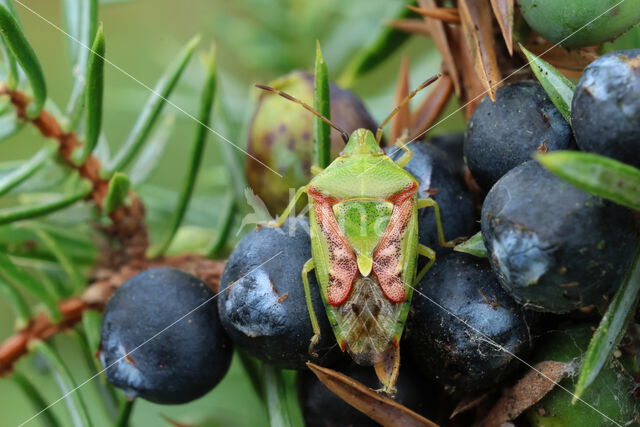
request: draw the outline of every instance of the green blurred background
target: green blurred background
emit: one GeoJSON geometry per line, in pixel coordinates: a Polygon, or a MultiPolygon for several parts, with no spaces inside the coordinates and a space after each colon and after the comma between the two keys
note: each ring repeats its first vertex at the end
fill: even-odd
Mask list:
{"type": "MultiPolygon", "coordinates": [[[[337,77],[352,56],[372,41],[383,27],[404,5],[405,1],[273,0],[140,0],[136,1],[102,1],[99,18],[104,24],[108,60],[127,72],[128,76],[107,64],[103,129],[112,154],[125,139],[149,93],[142,83],[152,88],[166,66],[194,34],[202,35],[199,51],[205,52],[212,41],[216,43],[219,72],[218,93],[212,128],[244,147],[243,128],[252,113],[258,90],[253,88],[253,83],[265,83],[294,69],[311,69],[314,59],[316,39],[320,41],[331,76],[337,77]]],[[[253,391],[239,363],[235,360],[231,370],[221,385],[205,397],[189,404],[177,406],[161,406],[142,401],[134,409],[133,425],[165,425],[162,416],[197,425],[254,426],[267,424],[266,412],[253,391]]],[[[68,59],[68,44],[73,42],[51,24],[62,27],[62,8],[59,0],[19,0],[42,17],[15,3],[26,32],[39,57],[46,75],[50,97],[57,106],[66,106],[73,82],[68,59]]],[[[429,39],[414,37],[381,66],[357,81],[351,89],[360,96],[375,119],[381,121],[391,110],[401,55],[407,54],[411,61],[411,84],[416,85],[439,70],[440,58],[429,39]]],[[[169,212],[154,207],[158,199],[174,200],[185,171],[195,122],[177,109],[167,104],[164,115],[175,120],[162,160],[148,183],[140,192],[149,209],[149,219],[153,240],[169,212]]],[[[226,196],[230,187],[224,168],[220,146],[227,143],[212,134],[208,141],[203,170],[182,234],[205,239],[211,236],[220,216],[220,200],[226,196]]],[[[33,415],[32,408],[12,381],[0,378],[0,425],[17,425],[33,415]]],[[[203,81],[203,72],[197,60],[191,62],[171,100],[182,109],[196,115],[199,91],[203,81]]],[[[41,147],[42,139],[32,128],[26,128],[16,136],[0,144],[0,161],[26,159],[41,147]]],[[[33,357],[24,357],[19,365],[41,389],[50,402],[59,399],[60,393],[54,380],[33,357]]],[[[74,377],[79,384],[91,376],[74,340],[62,334],[54,340],[56,347],[74,369],[74,377]]],[[[95,385],[88,383],[80,390],[103,426],[109,423],[98,397],[95,385]]],[[[13,315],[5,302],[0,298],[0,339],[12,334],[13,315]]],[[[431,135],[464,129],[462,117],[459,112],[436,127],[431,135]]],[[[63,420],[69,420],[62,401],[56,405],[55,412],[63,420]]],[[[458,107],[452,102],[445,115],[458,107]]],[[[424,93],[413,104],[418,105],[424,93]]]]}

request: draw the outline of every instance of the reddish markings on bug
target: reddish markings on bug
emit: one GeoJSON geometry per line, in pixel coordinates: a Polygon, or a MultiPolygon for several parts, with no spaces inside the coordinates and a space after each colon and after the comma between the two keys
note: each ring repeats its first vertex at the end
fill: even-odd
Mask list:
{"type": "MultiPolygon", "coordinates": [[[[388,226],[374,252],[373,274],[387,299],[393,303],[403,303],[406,297],[404,285],[402,278],[402,242],[405,236],[405,232],[413,211],[414,202],[413,198],[419,187],[415,183],[388,199],[394,206],[388,226]]],[[[348,299],[358,274],[358,269],[355,255],[337,222],[332,206],[339,201],[318,191],[311,185],[308,190],[309,196],[313,199],[314,212],[321,230],[327,241],[329,252],[329,266],[328,303],[333,306],[340,306],[348,299]]]]}
{"type": "Polygon", "coordinates": [[[358,272],[356,257],[347,240],[339,226],[335,217],[332,207],[337,201],[333,198],[324,195],[317,191],[314,187],[310,186],[308,192],[314,202],[313,206],[317,221],[323,234],[327,241],[329,252],[329,268],[328,303],[333,306],[337,306],[341,305],[346,301],[350,294],[358,272]]]}
{"type": "Polygon", "coordinates": [[[374,252],[373,272],[384,294],[391,302],[398,303],[405,301],[405,287],[402,277],[402,242],[405,236],[405,232],[413,211],[414,201],[413,199],[418,187],[415,183],[388,199],[395,205],[387,228],[374,252]]]}

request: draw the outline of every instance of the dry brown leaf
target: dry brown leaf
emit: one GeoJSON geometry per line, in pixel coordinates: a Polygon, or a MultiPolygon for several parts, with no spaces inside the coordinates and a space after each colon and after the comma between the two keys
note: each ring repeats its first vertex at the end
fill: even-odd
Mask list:
{"type": "Polygon", "coordinates": [[[458,63],[458,69],[460,69],[462,74],[463,92],[460,98],[463,104],[466,118],[469,118],[477,106],[481,101],[485,93],[485,89],[473,67],[473,60],[464,40],[461,27],[449,28],[451,35],[451,45],[458,63]]]}
{"type": "MultiPolygon", "coordinates": [[[[457,67],[450,44],[450,36],[444,23],[434,19],[430,19],[425,17],[424,20],[430,34],[435,44],[443,59],[446,70],[451,77],[454,85],[456,95],[461,97],[462,91],[462,87],[461,83],[460,72],[457,67]]],[[[434,0],[419,0],[419,4],[422,9],[433,9],[438,7],[434,0]]]]}
{"type": "Polygon", "coordinates": [[[501,76],[496,57],[494,35],[492,25],[492,16],[489,3],[484,1],[459,0],[458,5],[459,5],[462,27],[467,46],[473,59],[474,68],[490,98],[495,101],[495,93],[498,88],[498,84],[501,80],[501,76]]]}
{"type": "Polygon", "coordinates": [[[343,400],[375,421],[385,426],[394,427],[428,426],[433,427],[438,425],[391,399],[381,395],[349,377],[336,371],[307,362],[307,365],[323,384],[330,390],[343,400]]]}
{"type": "Polygon", "coordinates": [[[423,20],[417,19],[401,19],[397,20],[393,20],[388,23],[389,26],[400,31],[408,32],[409,33],[422,35],[427,37],[431,37],[431,34],[429,28],[423,20]]]}
{"type": "Polygon", "coordinates": [[[524,411],[539,401],[550,391],[555,387],[556,383],[563,379],[566,374],[572,369],[572,365],[569,363],[553,361],[545,361],[537,364],[519,381],[510,389],[505,392],[491,410],[483,423],[483,427],[498,427],[516,418],[524,411]]]}
{"type": "Polygon", "coordinates": [[[431,91],[412,116],[411,125],[409,134],[412,138],[423,133],[432,126],[439,117],[446,106],[453,92],[453,82],[450,76],[446,74],[440,78],[431,91]]]}
{"type": "Polygon", "coordinates": [[[487,398],[487,394],[481,394],[483,395],[465,398],[461,400],[453,411],[449,418],[452,419],[457,416],[457,415],[467,411],[476,407],[484,400],[487,398]]]}
{"type": "Polygon", "coordinates": [[[430,18],[436,19],[445,22],[455,24],[460,24],[460,18],[459,13],[457,8],[421,8],[409,5],[407,7],[411,10],[425,17],[430,18]]]}
{"type": "Polygon", "coordinates": [[[512,39],[513,31],[514,9],[514,0],[491,0],[491,4],[494,14],[499,25],[506,45],[510,55],[513,55],[513,43],[512,39]]]}
{"type": "MultiPolygon", "coordinates": [[[[394,105],[399,105],[408,95],[410,90],[409,75],[409,58],[404,54],[402,61],[396,89],[394,105]]],[[[393,143],[401,136],[404,131],[409,129],[411,117],[410,112],[410,106],[408,102],[402,107],[401,107],[393,120],[390,139],[393,143]]]]}
{"type": "MultiPolygon", "coordinates": [[[[582,72],[585,67],[599,57],[594,48],[590,47],[585,48],[569,49],[555,45],[543,39],[536,35],[532,35],[527,40],[525,47],[534,54],[540,57],[554,66],[554,67],[574,71],[582,72]]],[[[517,47],[518,52],[526,59],[524,53],[517,47]]]]}

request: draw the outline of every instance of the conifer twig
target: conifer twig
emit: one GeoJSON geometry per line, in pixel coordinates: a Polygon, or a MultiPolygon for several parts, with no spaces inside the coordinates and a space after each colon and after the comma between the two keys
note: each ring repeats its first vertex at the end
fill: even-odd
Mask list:
{"type": "MultiPolygon", "coordinates": [[[[72,155],[75,150],[84,145],[74,132],[66,132],[56,118],[43,108],[37,117],[32,118],[27,115],[27,108],[30,102],[29,96],[22,91],[9,89],[5,84],[0,83],[0,95],[8,96],[20,119],[33,125],[44,137],[53,139],[58,142],[58,151],[61,158],[69,168],[78,172],[81,177],[89,181],[92,187],[87,199],[92,201],[100,211],[103,207],[104,201],[108,192],[109,178],[101,176],[101,164],[96,156],[90,155],[79,165],[74,162],[72,155]]],[[[109,237],[116,240],[119,245],[103,254],[103,260],[107,262],[109,266],[115,267],[137,259],[144,259],[148,244],[148,233],[144,221],[144,206],[134,193],[129,193],[130,204],[121,206],[108,215],[112,222],[110,226],[101,229],[109,237]]]]}

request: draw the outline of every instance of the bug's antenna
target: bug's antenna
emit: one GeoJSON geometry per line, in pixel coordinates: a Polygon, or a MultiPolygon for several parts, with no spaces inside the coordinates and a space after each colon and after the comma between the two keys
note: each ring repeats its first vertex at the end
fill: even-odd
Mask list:
{"type": "Polygon", "coordinates": [[[296,103],[300,105],[313,114],[318,117],[322,120],[340,133],[342,138],[345,143],[347,143],[349,139],[349,135],[347,133],[317,111],[314,108],[302,101],[285,92],[266,85],[256,84],[255,86],[260,89],[270,92],[275,93],[288,100],[296,103]]]}
{"type": "Polygon", "coordinates": [[[384,127],[400,110],[404,106],[418,93],[439,79],[443,75],[440,73],[438,73],[426,80],[419,86],[411,92],[396,106],[385,120],[381,124],[378,128],[376,134],[376,140],[379,145],[380,143],[384,127]]]}

